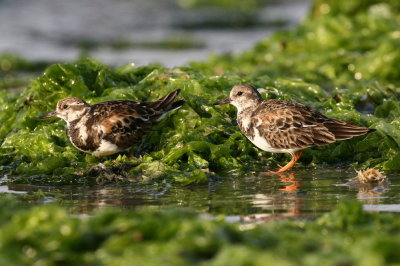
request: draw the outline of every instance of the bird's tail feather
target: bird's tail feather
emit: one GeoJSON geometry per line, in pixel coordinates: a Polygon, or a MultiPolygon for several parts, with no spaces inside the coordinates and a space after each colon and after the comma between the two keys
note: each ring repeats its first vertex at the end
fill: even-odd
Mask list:
{"type": "Polygon", "coordinates": [[[164,112],[168,112],[177,109],[183,105],[186,101],[182,99],[176,100],[177,95],[179,94],[181,90],[177,88],[177,90],[171,92],[166,95],[158,100],[151,103],[150,102],[150,107],[156,110],[164,112]]]}
{"type": "Polygon", "coordinates": [[[327,123],[324,123],[324,126],[327,127],[330,132],[335,136],[336,140],[343,140],[352,138],[352,137],[364,135],[375,131],[375,129],[371,129],[364,127],[357,126],[334,120],[327,123]]]}

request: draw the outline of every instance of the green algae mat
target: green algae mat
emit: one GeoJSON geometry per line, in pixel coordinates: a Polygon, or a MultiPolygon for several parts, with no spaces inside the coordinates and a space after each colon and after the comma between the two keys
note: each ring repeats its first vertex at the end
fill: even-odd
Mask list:
{"type": "MultiPolygon", "coordinates": [[[[214,107],[210,104],[226,96],[234,84],[250,83],[262,89],[262,97],[297,101],[312,106],[328,116],[378,130],[371,134],[321,147],[306,150],[298,166],[304,171],[316,168],[347,166],[358,169],[373,167],[383,170],[400,170],[400,105],[400,2],[396,0],[315,0],[309,17],[295,29],[277,33],[241,55],[212,56],[208,60],[170,69],[157,64],[138,67],[128,65],[115,69],[89,59],[67,64],[52,64],[23,90],[0,90],[0,174],[17,188],[19,183],[63,187],[68,184],[76,185],[123,182],[150,183],[153,188],[170,182],[189,190],[185,185],[232,178],[241,179],[241,186],[252,186],[251,194],[260,193],[266,187],[257,180],[250,181],[241,177],[252,171],[268,170],[289,159],[286,155],[269,153],[258,150],[240,133],[235,121],[237,111],[232,106],[214,107]],[[154,100],[177,88],[182,89],[181,96],[188,101],[181,109],[168,115],[143,141],[129,152],[99,160],[72,147],[65,134],[65,122],[56,119],[45,121],[37,118],[53,109],[59,99],[70,96],[81,97],[91,104],[106,100],[121,99],[154,100]]],[[[358,201],[341,202],[332,211],[312,220],[298,219],[264,223],[229,223],[223,214],[243,212],[240,206],[246,200],[236,196],[235,210],[228,211],[220,192],[219,210],[211,211],[207,201],[213,200],[205,192],[200,200],[206,205],[193,206],[189,209],[154,206],[140,207],[133,210],[107,209],[95,212],[90,211],[90,216],[73,216],[69,210],[56,204],[37,206],[30,204],[44,195],[38,193],[32,196],[16,197],[0,195],[0,265],[314,265],[400,265],[400,222],[398,213],[366,213],[358,201]],[[207,211],[213,214],[198,214],[207,211]]],[[[311,195],[304,205],[324,205],[329,196],[329,207],[337,204],[331,191],[346,190],[343,186],[336,188],[326,175],[321,177],[321,186],[326,190],[311,195]]],[[[0,56],[0,78],[5,72],[43,68],[17,58],[0,56]]],[[[289,186],[276,202],[296,201],[298,194],[290,194],[289,186]]],[[[300,182],[275,180],[270,190],[282,190],[282,184],[300,182]]],[[[300,179],[305,186],[313,190],[314,176],[308,181],[300,179]]],[[[0,88],[19,83],[13,81],[0,82],[0,88]]],[[[248,213],[254,212],[249,205],[244,205],[248,213]]],[[[180,206],[186,201],[175,196],[180,206]]],[[[388,194],[396,194],[395,188],[388,194]]],[[[184,198],[190,198],[191,190],[184,198]]]]}
{"type": "Polygon", "coordinates": [[[359,202],[348,202],[339,204],[336,209],[313,221],[298,220],[294,221],[272,222],[258,226],[225,222],[222,218],[213,219],[180,209],[138,209],[134,211],[107,210],[90,217],[71,217],[61,208],[53,205],[30,207],[19,205],[9,198],[1,197],[0,202],[0,265],[7,265],[398,265],[400,258],[400,221],[397,216],[390,214],[370,214],[363,212],[359,202]]]}
{"type": "Polygon", "coordinates": [[[68,64],[56,64],[49,67],[24,90],[11,92],[3,90],[0,94],[0,129],[1,153],[0,157],[1,173],[15,178],[15,182],[50,184],[79,183],[92,182],[103,173],[89,168],[100,162],[127,182],[170,179],[183,184],[204,183],[216,176],[244,174],[250,170],[260,171],[272,168],[289,158],[278,154],[274,155],[260,151],[242,136],[235,122],[235,110],[232,106],[214,107],[209,104],[227,95],[233,85],[246,82],[263,89],[263,97],[291,100],[310,105],[328,116],[376,129],[375,133],[323,147],[306,150],[301,162],[306,168],[318,165],[349,165],[359,169],[373,166],[385,170],[399,170],[400,116],[399,96],[400,64],[399,1],[315,1],[309,17],[294,30],[280,32],[256,45],[253,49],[240,55],[215,56],[204,62],[195,62],[187,66],[168,69],[158,65],[139,67],[128,65],[114,70],[90,59],[68,64]],[[70,96],[81,97],[91,104],[106,100],[124,99],[153,100],[177,88],[182,89],[181,96],[188,101],[183,108],[169,115],[129,153],[101,160],[82,153],[73,148],[65,134],[65,121],[42,121],[38,117],[54,109],[58,100],[70,96]]]}

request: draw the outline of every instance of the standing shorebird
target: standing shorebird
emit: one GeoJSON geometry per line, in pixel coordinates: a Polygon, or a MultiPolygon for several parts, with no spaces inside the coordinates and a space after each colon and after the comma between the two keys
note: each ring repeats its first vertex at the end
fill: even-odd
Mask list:
{"type": "Polygon", "coordinates": [[[83,100],[75,97],[71,97],[60,100],[57,105],[56,110],[41,117],[46,118],[57,117],[61,118],[67,122],[67,134],[72,144],[79,150],[83,152],[89,153],[97,157],[109,155],[129,149],[133,145],[139,143],[144,135],[161,119],[169,112],[179,108],[184,104],[185,100],[175,100],[181,90],[175,90],[157,101],[151,102],[142,102],[130,100],[121,100],[101,102],[91,106],[83,100]]]}
{"type": "Polygon", "coordinates": [[[254,145],[263,150],[274,153],[290,153],[292,157],[291,161],[286,165],[280,168],[277,172],[283,172],[291,168],[301,156],[301,150],[309,147],[325,145],[332,143],[338,140],[345,140],[357,136],[363,135],[376,130],[352,125],[345,122],[329,118],[317,111],[307,106],[298,103],[280,100],[263,100],[257,89],[250,85],[246,84],[241,84],[233,87],[228,97],[217,102],[213,105],[227,104],[230,103],[236,107],[238,112],[237,117],[238,126],[242,132],[254,145]]]}

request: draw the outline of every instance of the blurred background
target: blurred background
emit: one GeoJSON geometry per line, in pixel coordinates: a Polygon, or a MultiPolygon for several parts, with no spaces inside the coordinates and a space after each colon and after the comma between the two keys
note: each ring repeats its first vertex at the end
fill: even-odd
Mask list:
{"type": "Polygon", "coordinates": [[[170,67],[181,65],[191,61],[204,60],[210,54],[237,53],[250,48],[259,40],[266,37],[275,31],[293,27],[306,16],[311,3],[307,0],[140,0],[0,0],[0,54],[12,54],[31,61],[58,62],[75,60],[81,57],[90,56],[106,64],[116,66],[132,63],[136,65],[143,65],[154,62],[158,62],[170,67]]]}

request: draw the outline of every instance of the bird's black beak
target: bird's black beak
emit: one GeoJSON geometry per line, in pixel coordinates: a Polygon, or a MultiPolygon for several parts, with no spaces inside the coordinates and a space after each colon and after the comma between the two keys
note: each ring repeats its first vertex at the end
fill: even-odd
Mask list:
{"type": "Polygon", "coordinates": [[[55,117],[57,116],[57,112],[56,111],[52,111],[54,112],[51,112],[45,115],[38,117],[42,119],[43,119],[55,117]]]}
{"type": "Polygon", "coordinates": [[[212,104],[214,105],[218,105],[227,104],[231,102],[231,101],[230,97],[227,97],[227,98],[220,100],[212,104]]]}

